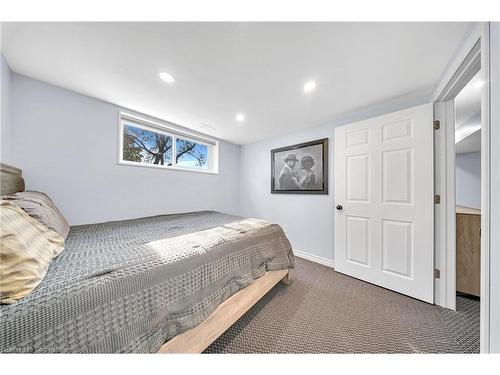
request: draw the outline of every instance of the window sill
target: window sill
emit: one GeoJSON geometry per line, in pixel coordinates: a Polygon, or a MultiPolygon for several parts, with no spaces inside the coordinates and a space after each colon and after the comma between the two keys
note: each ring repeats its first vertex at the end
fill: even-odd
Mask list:
{"type": "Polygon", "coordinates": [[[162,166],[154,164],[144,164],[132,162],[122,161],[118,161],[117,165],[128,166],[150,168],[162,170],[176,171],[185,172],[198,173],[205,174],[218,175],[219,173],[218,171],[204,170],[200,170],[188,168],[168,166],[162,166]]]}

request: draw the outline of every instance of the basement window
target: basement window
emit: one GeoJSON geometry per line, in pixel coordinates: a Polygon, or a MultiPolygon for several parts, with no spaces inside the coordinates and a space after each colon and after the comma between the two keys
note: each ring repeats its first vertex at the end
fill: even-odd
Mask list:
{"type": "Polygon", "coordinates": [[[208,173],[218,173],[218,142],[207,138],[203,138],[197,135],[182,131],[175,128],[121,113],[120,117],[119,146],[119,164],[188,171],[192,171],[208,173]]]}

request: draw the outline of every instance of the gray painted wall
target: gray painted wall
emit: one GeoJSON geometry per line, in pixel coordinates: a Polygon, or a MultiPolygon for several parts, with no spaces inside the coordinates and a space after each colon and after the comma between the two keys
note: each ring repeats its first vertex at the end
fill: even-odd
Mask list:
{"type": "Polygon", "coordinates": [[[343,125],[428,102],[428,95],[423,94],[418,96],[404,97],[396,99],[358,111],[354,114],[335,119],[327,124],[310,128],[300,131],[250,144],[241,147],[241,209],[243,215],[265,219],[281,224],[285,229],[294,249],[331,261],[334,260],[334,228],[335,208],[333,172],[334,138],[334,128],[343,125]],[[270,194],[270,150],[276,148],[314,140],[321,138],[329,138],[329,180],[330,190],[328,195],[312,195],[270,194]]]}
{"type": "Polygon", "coordinates": [[[239,183],[240,179],[239,168],[240,147],[223,141],[219,142],[220,158],[218,175],[121,165],[117,165],[117,157],[119,107],[13,73],[11,77],[12,153],[11,164],[23,169],[27,189],[44,191],[51,196],[71,225],[100,222],[160,214],[207,210],[216,210],[228,213],[239,213],[239,183]]]}
{"type": "Polygon", "coordinates": [[[496,353],[500,353],[500,231],[497,229],[500,228],[500,22],[490,22],[490,65],[491,85],[490,89],[491,117],[491,155],[490,159],[491,179],[490,184],[491,188],[490,205],[491,209],[490,216],[491,220],[490,225],[491,230],[490,235],[490,323],[490,347],[492,352],[496,353]]]}
{"type": "Polygon", "coordinates": [[[456,155],[456,204],[458,205],[480,209],[481,207],[481,152],[473,152],[475,153],[459,154],[456,155]]]}
{"type": "Polygon", "coordinates": [[[11,139],[11,127],[10,125],[11,121],[10,112],[11,104],[10,106],[11,76],[11,71],[4,57],[0,54],[0,104],[1,102],[0,111],[1,112],[0,119],[1,123],[0,128],[0,159],[2,162],[9,163],[11,159],[10,151],[11,139]]]}

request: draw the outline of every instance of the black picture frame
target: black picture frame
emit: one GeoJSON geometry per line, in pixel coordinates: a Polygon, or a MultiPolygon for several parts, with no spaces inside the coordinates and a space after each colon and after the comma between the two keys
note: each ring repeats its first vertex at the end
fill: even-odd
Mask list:
{"type": "Polygon", "coordinates": [[[271,150],[271,194],[305,194],[328,195],[328,177],[329,173],[328,164],[328,147],[329,139],[325,138],[321,139],[279,148],[271,150]],[[276,189],[276,179],[279,176],[275,176],[276,172],[275,157],[277,153],[296,151],[306,147],[314,146],[321,145],[322,147],[321,157],[322,169],[322,189],[292,189],[288,190],[280,189],[276,189]]]}

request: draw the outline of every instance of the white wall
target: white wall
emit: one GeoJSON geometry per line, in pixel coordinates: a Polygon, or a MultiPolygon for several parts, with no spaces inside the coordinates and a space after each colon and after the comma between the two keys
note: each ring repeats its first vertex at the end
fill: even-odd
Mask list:
{"type": "Polygon", "coordinates": [[[490,68],[491,84],[490,88],[491,118],[491,141],[490,148],[491,156],[490,160],[491,178],[491,192],[490,197],[491,201],[490,224],[491,231],[490,236],[490,345],[490,350],[496,353],[500,353],[500,231],[497,229],[500,228],[500,22],[492,22],[490,25],[490,68]]]}
{"type": "Polygon", "coordinates": [[[335,127],[343,125],[428,102],[429,94],[422,95],[402,97],[358,111],[354,114],[344,116],[336,119],[327,124],[310,128],[281,136],[242,146],[241,151],[241,208],[243,216],[250,216],[269,220],[281,224],[285,229],[294,249],[328,261],[334,261],[334,226],[335,204],[333,188],[334,184],[333,177],[334,131],[335,127]],[[313,195],[271,194],[270,189],[270,150],[276,148],[313,140],[322,138],[329,138],[329,195],[313,195]]]}
{"type": "Polygon", "coordinates": [[[458,205],[480,209],[481,207],[481,152],[473,152],[475,153],[457,154],[456,157],[456,204],[458,205]]]}
{"type": "Polygon", "coordinates": [[[7,63],[2,54],[0,54],[0,84],[1,88],[0,93],[0,104],[1,102],[0,111],[1,112],[0,119],[1,123],[0,128],[0,160],[5,163],[9,163],[11,158],[10,152],[11,130],[10,104],[11,78],[11,71],[7,63]]]}
{"type": "Polygon", "coordinates": [[[11,164],[22,169],[26,182],[27,189],[44,191],[51,196],[71,225],[100,222],[153,215],[204,210],[216,210],[228,213],[239,213],[239,165],[240,147],[223,141],[219,142],[220,156],[218,175],[121,165],[117,165],[118,119],[119,107],[13,73],[11,77],[12,155],[11,164]]]}

